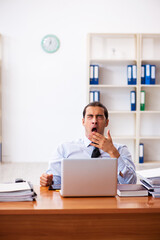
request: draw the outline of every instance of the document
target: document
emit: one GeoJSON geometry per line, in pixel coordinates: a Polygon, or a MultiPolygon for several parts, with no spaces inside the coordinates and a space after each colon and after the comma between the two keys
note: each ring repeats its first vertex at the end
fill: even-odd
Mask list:
{"type": "Polygon", "coordinates": [[[36,196],[37,196],[33,189],[33,188],[29,182],[20,182],[18,183],[4,183],[0,184],[0,202],[6,202],[23,201],[31,201],[35,200],[36,196]]]}
{"type": "Polygon", "coordinates": [[[118,184],[117,189],[117,194],[120,196],[128,197],[129,196],[148,196],[148,191],[145,187],[140,184],[118,184]]]}
{"type": "Polygon", "coordinates": [[[149,169],[136,171],[137,174],[141,177],[145,178],[156,177],[160,177],[160,168],[152,168],[154,169],[149,169]]]}
{"type": "Polygon", "coordinates": [[[0,184],[0,193],[3,192],[9,192],[18,191],[27,190],[31,190],[31,188],[29,184],[27,183],[29,182],[21,182],[19,183],[4,183],[0,184]]]}

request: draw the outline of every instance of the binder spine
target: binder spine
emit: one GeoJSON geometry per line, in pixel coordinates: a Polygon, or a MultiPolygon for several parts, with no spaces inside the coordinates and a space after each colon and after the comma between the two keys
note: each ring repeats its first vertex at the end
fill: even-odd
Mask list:
{"type": "Polygon", "coordinates": [[[100,101],[100,91],[94,91],[94,101],[100,101]]]}
{"type": "Polygon", "coordinates": [[[99,65],[94,65],[94,84],[97,84],[95,85],[99,84],[99,65]]]}
{"type": "Polygon", "coordinates": [[[89,98],[90,102],[92,102],[94,101],[94,91],[90,91],[90,100],[89,98]]]}
{"type": "Polygon", "coordinates": [[[144,161],[144,145],[145,144],[141,143],[139,145],[139,163],[143,163],[144,161]]]}
{"type": "Polygon", "coordinates": [[[151,68],[150,64],[146,64],[145,69],[145,84],[147,84],[147,85],[151,84],[151,68]]]}
{"type": "Polygon", "coordinates": [[[131,111],[135,111],[136,109],[136,92],[135,91],[131,91],[130,94],[130,101],[131,111]]]}
{"type": "Polygon", "coordinates": [[[90,91],[90,102],[99,101],[100,101],[100,91],[90,91]]]}
{"type": "Polygon", "coordinates": [[[142,65],[141,68],[141,84],[145,84],[145,65],[142,65]]]}
{"type": "Polygon", "coordinates": [[[141,91],[140,104],[140,110],[143,111],[145,110],[145,91],[141,91]]]}
{"type": "Polygon", "coordinates": [[[150,83],[153,84],[155,84],[155,80],[156,66],[155,65],[151,65],[151,79],[150,83]]]}
{"type": "Polygon", "coordinates": [[[137,84],[137,66],[136,65],[132,65],[132,84],[135,85],[137,84]]]}
{"type": "Polygon", "coordinates": [[[127,68],[127,75],[128,85],[132,85],[132,65],[128,65],[127,68]]]}
{"type": "Polygon", "coordinates": [[[90,84],[94,84],[94,65],[90,65],[90,84]]]}
{"type": "Polygon", "coordinates": [[[99,65],[90,65],[90,84],[93,85],[98,85],[99,83],[99,65]]]}

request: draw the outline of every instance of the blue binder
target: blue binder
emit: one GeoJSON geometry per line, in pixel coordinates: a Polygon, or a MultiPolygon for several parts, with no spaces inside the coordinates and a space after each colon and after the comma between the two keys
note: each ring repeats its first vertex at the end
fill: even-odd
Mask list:
{"type": "Polygon", "coordinates": [[[135,91],[131,91],[130,94],[130,101],[131,105],[130,103],[131,108],[131,111],[135,111],[136,109],[136,92],[135,91]]]}
{"type": "Polygon", "coordinates": [[[94,65],[94,84],[98,84],[99,82],[99,65],[94,65]]]}
{"type": "Polygon", "coordinates": [[[151,84],[151,68],[150,64],[146,64],[145,69],[145,84],[147,84],[147,85],[151,84]]]}
{"type": "Polygon", "coordinates": [[[143,163],[144,161],[144,145],[145,144],[141,143],[139,145],[139,163],[143,163]]]}
{"type": "Polygon", "coordinates": [[[96,85],[99,83],[99,65],[90,65],[90,84],[93,85],[93,84],[96,85]]]}
{"type": "Polygon", "coordinates": [[[145,65],[142,65],[141,68],[141,84],[145,84],[145,65]]]}
{"type": "Polygon", "coordinates": [[[90,84],[94,84],[94,65],[90,65],[90,84]]]}
{"type": "Polygon", "coordinates": [[[137,84],[137,66],[136,65],[132,65],[132,84],[135,85],[137,84]]]}
{"type": "Polygon", "coordinates": [[[128,65],[127,68],[127,75],[128,85],[132,85],[132,65],[128,65]]]}
{"type": "Polygon", "coordinates": [[[90,102],[99,101],[100,101],[100,91],[94,90],[96,91],[90,91],[90,102]]]}
{"type": "Polygon", "coordinates": [[[100,101],[100,91],[94,91],[94,101],[100,101]]]}
{"type": "Polygon", "coordinates": [[[155,80],[156,66],[155,65],[151,65],[151,77],[150,84],[155,84],[155,80]]]}
{"type": "Polygon", "coordinates": [[[94,91],[90,91],[89,100],[91,102],[95,101],[94,100],[94,91]]]}

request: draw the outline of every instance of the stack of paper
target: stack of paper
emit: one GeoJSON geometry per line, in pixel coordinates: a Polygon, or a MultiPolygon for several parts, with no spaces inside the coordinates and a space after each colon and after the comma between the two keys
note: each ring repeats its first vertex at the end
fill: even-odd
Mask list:
{"type": "Polygon", "coordinates": [[[35,200],[36,196],[36,194],[33,189],[33,188],[29,182],[21,182],[19,183],[4,183],[0,184],[0,202],[7,202],[24,201],[31,201],[35,200]]]}
{"type": "Polygon", "coordinates": [[[150,194],[151,195],[155,198],[160,198],[160,168],[155,168],[157,169],[151,169],[147,170],[137,171],[137,173],[140,177],[140,180],[144,187],[145,186],[147,188],[150,194]]]}
{"type": "Polygon", "coordinates": [[[117,194],[120,196],[126,197],[131,196],[148,196],[148,190],[140,184],[118,184],[117,187],[117,194]]]}

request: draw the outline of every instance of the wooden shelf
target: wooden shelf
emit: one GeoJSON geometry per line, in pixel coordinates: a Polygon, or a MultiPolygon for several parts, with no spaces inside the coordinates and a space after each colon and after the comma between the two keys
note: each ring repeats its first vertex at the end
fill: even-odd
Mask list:
{"type": "Polygon", "coordinates": [[[160,165],[160,149],[159,145],[160,135],[160,129],[159,125],[160,121],[160,48],[160,34],[122,34],[90,33],[88,40],[88,66],[91,64],[99,64],[99,85],[89,85],[89,71],[88,69],[87,82],[87,91],[88,103],[89,101],[89,91],[94,90],[100,91],[100,99],[105,106],[109,109],[110,127],[113,139],[123,141],[125,144],[125,141],[131,142],[130,150],[135,163],[135,164],[139,164],[139,143],[144,141],[145,146],[145,153],[146,159],[143,160],[150,164],[157,164],[157,161],[148,161],[153,154],[153,159],[158,160],[160,165]],[[151,85],[141,84],[141,64],[156,64],[156,85],[151,85]],[[137,85],[127,85],[127,65],[131,65],[136,63],[137,67],[137,85]],[[136,91],[136,111],[130,111],[130,91],[134,91],[136,91]],[[140,111],[140,94],[142,89],[146,91],[146,100],[145,111],[140,111]],[[154,151],[151,146],[154,139],[154,151]],[[130,136],[126,136],[127,133],[130,136]]]}
{"type": "Polygon", "coordinates": [[[160,140],[160,136],[140,136],[139,139],[144,140],[160,140]]]}
{"type": "Polygon", "coordinates": [[[98,84],[96,85],[89,85],[89,88],[135,88],[138,86],[136,85],[106,85],[98,84]]]}
{"type": "Polygon", "coordinates": [[[136,111],[108,111],[109,114],[136,114],[136,111]]]}
{"type": "Polygon", "coordinates": [[[125,140],[136,140],[136,137],[134,136],[112,136],[112,139],[125,140]]]}
{"type": "Polygon", "coordinates": [[[150,85],[145,84],[141,84],[140,87],[141,87],[145,88],[143,87],[148,88],[159,88],[160,86],[160,84],[150,85]]]}
{"type": "Polygon", "coordinates": [[[110,59],[91,59],[90,62],[91,64],[96,63],[107,64],[111,64],[116,65],[116,64],[120,65],[135,64],[137,61],[137,59],[119,59],[114,58],[110,59]]]}
{"type": "Polygon", "coordinates": [[[155,111],[152,111],[147,110],[143,111],[140,111],[141,114],[160,114],[160,111],[159,110],[155,111]]]}

